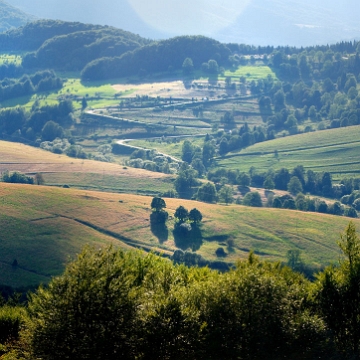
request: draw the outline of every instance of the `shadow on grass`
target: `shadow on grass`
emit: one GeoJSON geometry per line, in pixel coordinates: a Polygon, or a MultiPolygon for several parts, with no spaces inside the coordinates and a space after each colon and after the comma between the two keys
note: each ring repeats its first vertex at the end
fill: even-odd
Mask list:
{"type": "Polygon", "coordinates": [[[161,244],[168,240],[168,236],[169,232],[167,227],[165,224],[161,224],[151,223],[150,225],[151,231],[154,236],[158,238],[158,239],[161,244]]]}
{"type": "Polygon", "coordinates": [[[193,251],[199,250],[203,243],[203,238],[201,228],[194,224],[182,223],[180,224],[176,224],[173,231],[174,241],[177,248],[184,250],[190,249],[193,251]]]}

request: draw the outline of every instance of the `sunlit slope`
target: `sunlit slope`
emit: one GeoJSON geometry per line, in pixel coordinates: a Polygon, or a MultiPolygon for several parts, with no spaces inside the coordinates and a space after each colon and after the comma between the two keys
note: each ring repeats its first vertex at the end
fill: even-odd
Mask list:
{"type": "MultiPolygon", "coordinates": [[[[29,285],[48,281],[51,276],[61,273],[65,263],[81,250],[85,244],[96,246],[111,244],[122,247],[152,249],[171,255],[176,248],[172,237],[173,219],[168,222],[168,240],[161,243],[151,231],[149,222],[151,197],[108,193],[30,185],[17,185],[0,183],[1,210],[0,215],[1,234],[0,239],[1,266],[0,283],[15,286],[29,285]],[[12,266],[16,258],[18,266],[12,266]]],[[[276,209],[267,209],[251,208],[235,205],[230,206],[209,204],[179,199],[166,199],[168,214],[173,215],[177,206],[182,205],[189,209],[196,207],[203,213],[204,220],[202,228],[203,242],[198,253],[210,260],[216,260],[215,251],[221,245],[228,253],[228,257],[220,259],[232,263],[241,258],[247,257],[250,250],[267,259],[286,261],[286,254],[289,249],[299,249],[305,262],[314,265],[323,265],[338,260],[338,251],[336,241],[348,222],[348,218],[276,209]],[[228,249],[226,243],[228,239],[234,240],[233,249],[228,249]]],[[[356,225],[360,228],[360,221],[356,220],[356,225]]]]}
{"type": "Polygon", "coordinates": [[[115,192],[125,192],[147,194],[157,194],[169,190],[172,186],[173,177],[165,174],[147,171],[140,169],[128,168],[121,165],[96,161],[70,158],[64,155],[58,155],[41,149],[28,146],[23,144],[0,141],[0,173],[6,170],[13,171],[20,171],[29,174],[42,173],[45,181],[45,185],[67,185],[85,189],[91,189],[115,192]]]}
{"type": "Polygon", "coordinates": [[[298,165],[302,165],[307,169],[330,172],[337,178],[346,174],[350,174],[356,176],[360,175],[360,126],[350,126],[352,127],[334,129],[302,134],[288,137],[279,138],[274,140],[256,144],[236,153],[230,153],[218,160],[220,165],[247,171],[253,166],[258,170],[278,169],[283,167],[291,169],[298,165]]]}

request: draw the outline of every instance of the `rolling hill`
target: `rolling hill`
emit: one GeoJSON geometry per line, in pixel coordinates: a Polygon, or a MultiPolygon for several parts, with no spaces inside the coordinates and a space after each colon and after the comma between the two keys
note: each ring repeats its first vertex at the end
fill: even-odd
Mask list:
{"type": "Polygon", "coordinates": [[[0,33],[11,29],[20,27],[28,23],[37,19],[36,16],[27,14],[16,7],[9,5],[8,3],[1,0],[0,3],[0,33]]]}
{"type": "Polygon", "coordinates": [[[6,170],[13,171],[19,171],[31,175],[39,172],[43,174],[46,185],[53,185],[60,186],[67,185],[73,187],[114,192],[123,192],[154,195],[164,192],[172,188],[173,176],[163,174],[139,169],[129,168],[117,164],[88,160],[76,159],[68,157],[64,155],[57,155],[47,151],[22,144],[0,141],[0,152],[1,156],[0,165],[0,173],[6,170]]]}
{"type": "MultiPolygon", "coordinates": [[[[0,284],[16,286],[36,285],[40,282],[47,282],[51,277],[61,273],[66,263],[87,244],[94,247],[112,245],[127,248],[140,248],[162,252],[170,256],[176,248],[172,234],[173,220],[168,222],[168,238],[161,241],[152,233],[149,222],[151,197],[133,195],[108,193],[30,185],[21,185],[0,183],[0,198],[2,210],[0,216],[1,235],[0,240],[1,261],[0,284]]],[[[224,247],[228,255],[220,260],[233,263],[239,259],[247,257],[250,250],[267,259],[286,261],[286,252],[291,249],[299,249],[305,262],[314,266],[320,266],[337,261],[339,252],[336,241],[348,222],[347,218],[277,209],[248,208],[236,205],[224,206],[177,199],[166,199],[167,211],[172,215],[178,206],[182,205],[189,209],[196,207],[203,213],[202,240],[197,253],[209,260],[218,260],[214,251],[220,246],[224,247]],[[227,247],[226,242],[230,239],[234,240],[231,248],[227,247]]],[[[355,220],[356,225],[360,227],[360,220],[355,220]]]]}
{"type": "Polygon", "coordinates": [[[360,172],[360,164],[358,156],[360,149],[360,126],[352,126],[350,127],[326,130],[280,138],[262,143],[258,143],[238,152],[230,153],[218,159],[219,165],[241,170],[246,172],[253,166],[260,171],[266,171],[270,168],[276,169],[285,168],[292,169],[298,165],[303,165],[307,170],[310,169],[317,172],[327,171],[333,174],[334,179],[348,175],[358,176],[360,172]],[[274,155],[277,150],[278,158],[274,155]]]}

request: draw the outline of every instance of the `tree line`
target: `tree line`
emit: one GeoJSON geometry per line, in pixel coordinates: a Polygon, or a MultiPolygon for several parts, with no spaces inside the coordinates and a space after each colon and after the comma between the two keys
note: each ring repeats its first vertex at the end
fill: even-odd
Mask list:
{"type": "Polygon", "coordinates": [[[85,248],[75,261],[68,265],[63,275],[53,279],[47,287],[43,286],[30,295],[28,305],[24,307],[12,302],[0,304],[0,339],[2,352],[17,359],[62,359],[66,358],[87,359],[201,359],[263,359],[298,358],[355,359],[360,356],[360,317],[358,284],[360,280],[360,239],[352,222],[340,237],[339,244],[342,254],[338,266],[329,266],[311,282],[298,273],[283,265],[261,260],[250,253],[248,259],[238,262],[235,268],[223,273],[205,268],[176,265],[167,260],[154,255],[130,251],[126,252],[109,248],[98,250],[85,248]]]}

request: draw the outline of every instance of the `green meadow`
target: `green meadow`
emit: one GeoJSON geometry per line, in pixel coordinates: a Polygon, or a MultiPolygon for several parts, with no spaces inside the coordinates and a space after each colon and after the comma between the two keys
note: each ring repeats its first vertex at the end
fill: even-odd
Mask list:
{"type": "Polygon", "coordinates": [[[360,126],[354,126],[350,127],[326,130],[286,137],[256,144],[238,152],[230,153],[223,157],[217,159],[219,165],[243,171],[248,171],[252,166],[259,171],[266,171],[271,168],[275,169],[286,168],[291,169],[298,165],[303,165],[306,169],[310,169],[319,172],[326,171],[332,173],[335,179],[348,175],[358,176],[360,173],[360,126]]]}

